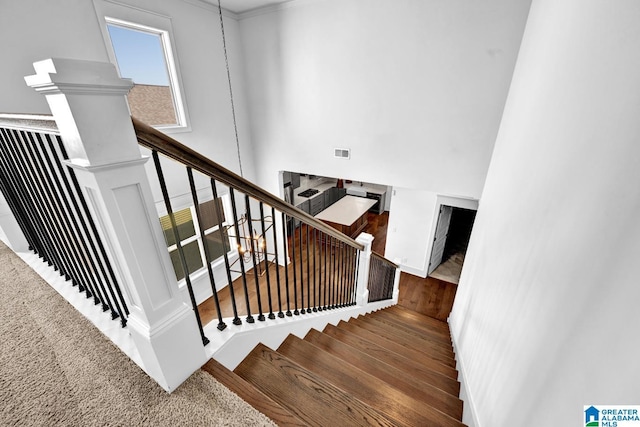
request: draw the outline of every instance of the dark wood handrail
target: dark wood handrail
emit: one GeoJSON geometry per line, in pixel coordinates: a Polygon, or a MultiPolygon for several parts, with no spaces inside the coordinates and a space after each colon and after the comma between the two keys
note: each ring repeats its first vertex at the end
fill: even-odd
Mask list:
{"type": "Polygon", "coordinates": [[[139,144],[145,147],[158,152],[208,176],[232,188],[239,190],[248,195],[273,207],[289,216],[297,219],[336,239],[341,242],[360,250],[364,250],[364,246],[344,234],[322,222],[310,215],[276,196],[220,165],[154,128],[132,117],[133,124],[139,144]]]}
{"type": "Polygon", "coordinates": [[[389,260],[383,256],[375,252],[371,252],[371,256],[379,259],[382,261],[383,261],[397,269],[399,266],[395,263],[389,260]]]}

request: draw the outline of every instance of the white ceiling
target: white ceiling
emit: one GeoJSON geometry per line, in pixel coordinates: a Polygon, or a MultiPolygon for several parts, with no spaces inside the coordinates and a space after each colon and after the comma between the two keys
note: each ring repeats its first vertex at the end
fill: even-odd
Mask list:
{"type": "MultiPolygon", "coordinates": [[[[241,13],[266,6],[288,2],[294,0],[220,0],[223,8],[235,13],[241,13]]],[[[207,0],[209,3],[218,4],[218,0],[207,0]]]]}

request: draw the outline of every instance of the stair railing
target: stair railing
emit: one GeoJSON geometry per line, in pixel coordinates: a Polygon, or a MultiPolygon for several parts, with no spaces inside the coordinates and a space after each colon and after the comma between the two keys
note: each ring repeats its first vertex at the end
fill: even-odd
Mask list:
{"type": "Polygon", "coordinates": [[[396,280],[396,273],[399,267],[394,263],[374,252],[371,252],[371,257],[368,284],[368,292],[369,290],[368,302],[372,302],[390,299],[393,297],[394,288],[396,280]]]}
{"type": "Polygon", "coordinates": [[[172,243],[174,266],[187,274],[178,274],[183,278],[202,331],[202,316],[198,309],[194,279],[208,277],[219,330],[227,328],[225,317],[231,317],[234,325],[242,324],[241,315],[249,323],[334,309],[356,304],[358,265],[363,245],[175,140],[134,118],[133,123],[139,144],[151,151],[163,200],[168,243],[172,243]],[[217,261],[211,256],[204,224],[213,222],[218,240],[234,242],[217,253],[217,261]],[[188,234],[199,236],[204,255],[204,267],[182,242],[186,241],[182,231],[189,227],[188,234]],[[188,183],[190,199],[187,203],[178,190],[171,196],[165,175],[170,170],[174,184],[179,175],[188,183]],[[192,211],[193,228],[180,217],[176,211],[185,212],[185,206],[192,211]],[[204,218],[203,200],[209,201],[214,207],[208,211],[210,218],[204,218]],[[167,162],[167,157],[182,166],[184,172],[179,172],[175,165],[167,162]],[[225,275],[213,271],[216,264],[224,267],[225,275]],[[224,300],[229,302],[231,308],[223,306],[221,292],[225,292],[224,300]],[[189,265],[190,259],[196,259],[197,272],[189,265]],[[222,195],[226,196],[228,216],[224,212],[224,203],[222,195]]]}
{"type": "Polygon", "coordinates": [[[30,249],[93,302],[111,315],[111,319],[118,319],[123,327],[127,324],[128,309],[112,265],[73,169],[66,166],[67,154],[55,122],[51,116],[0,114],[0,189],[30,249]]]}

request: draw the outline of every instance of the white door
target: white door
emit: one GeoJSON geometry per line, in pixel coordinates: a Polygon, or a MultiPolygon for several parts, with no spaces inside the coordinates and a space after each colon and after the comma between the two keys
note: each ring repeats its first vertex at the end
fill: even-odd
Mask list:
{"type": "Polygon", "coordinates": [[[430,274],[441,264],[443,256],[453,208],[451,206],[441,205],[437,224],[433,244],[430,261],[428,269],[428,274],[430,274]]]}

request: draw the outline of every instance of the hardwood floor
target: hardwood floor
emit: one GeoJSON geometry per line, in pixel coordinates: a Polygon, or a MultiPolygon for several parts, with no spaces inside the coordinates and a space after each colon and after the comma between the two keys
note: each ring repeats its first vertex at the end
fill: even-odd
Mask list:
{"type": "MultiPolygon", "coordinates": [[[[446,321],[452,307],[457,285],[430,277],[425,279],[402,272],[400,280],[400,292],[398,304],[416,312],[441,320],[446,321]]],[[[300,270],[303,274],[303,288],[290,286],[289,293],[289,309],[292,311],[327,302],[331,305],[338,298],[347,299],[348,289],[341,295],[329,295],[320,278],[321,265],[313,266],[313,256],[308,269],[306,249],[302,251],[302,267],[301,269],[299,255],[296,256],[296,268],[298,284],[300,281],[300,270]]],[[[257,313],[258,303],[254,274],[250,271],[247,275],[247,296],[241,278],[232,282],[238,315],[244,321],[248,297],[252,313],[257,313]]],[[[388,211],[380,215],[369,213],[366,232],[374,236],[373,251],[384,256],[388,223],[388,211]]],[[[271,305],[275,316],[279,311],[278,301],[282,301],[282,311],[287,312],[287,296],[285,290],[281,291],[279,300],[276,285],[276,265],[269,267],[269,276],[271,283],[271,305]]],[[[214,299],[209,298],[197,307],[204,325],[217,320],[217,311],[214,299]]],[[[218,292],[222,316],[226,318],[235,316],[232,309],[230,288],[227,287],[218,292]]],[[[269,316],[269,293],[266,281],[267,274],[259,275],[260,301],[264,315],[269,316]]],[[[293,283],[293,267],[291,263],[287,268],[290,283],[293,283]]],[[[285,275],[285,268],[280,266],[278,271],[283,282],[285,275]]],[[[306,246],[306,230],[302,229],[303,250],[306,246]]],[[[299,243],[299,234],[295,238],[299,243]]]]}
{"type": "Polygon", "coordinates": [[[403,272],[400,279],[398,305],[414,311],[442,321],[446,321],[451,311],[458,285],[430,277],[422,278],[403,272]]]}

